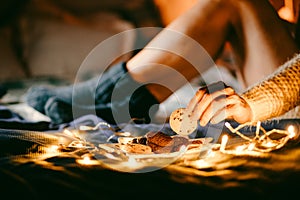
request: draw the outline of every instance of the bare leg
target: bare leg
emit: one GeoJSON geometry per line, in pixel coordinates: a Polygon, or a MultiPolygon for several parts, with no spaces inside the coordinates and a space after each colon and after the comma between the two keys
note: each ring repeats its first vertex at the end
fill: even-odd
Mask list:
{"type": "MultiPolygon", "coordinates": [[[[276,12],[272,7],[267,0],[202,0],[174,21],[156,37],[140,52],[127,63],[127,67],[133,78],[139,82],[147,82],[160,83],[172,86],[172,90],[178,89],[186,82],[182,79],[178,79],[174,76],[169,74],[169,70],[162,69],[162,66],[168,66],[176,70],[188,80],[190,80],[198,75],[209,67],[206,60],[197,59],[197,57],[203,58],[195,53],[193,44],[186,43],[186,37],[179,38],[170,36],[170,30],[192,38],[203,47],[213,59],[217,59],[226,41],[230,42],[236,55],[237,65],[236,71],[240,74],[241,80],[246,87],[260,80],[265,76],[271,73],[281,64],[298,51],[298,49],[291,35],[279,18],[276,12]],[[183,58],[187,57],[192,57],[199,62],[196,67],[183,58]],[[175,49],[180,52],[180,56],[170,52],[175,49]]],[[[154,84],[147,86],[151,93],[161,102],[171,95],[172,91],[160,86],[154,84]]]]}
{"type": "Polygon", "coordinates": [[[232,23],[234,28],[234,34],[230,35],[228,38],[231,43],[236,55],[236,60],[238,60],[238,64],[240,75],[245,87],[247,87],[255,83],[271,73],[282,64],[292,57],[298,50],[298,48],[291,34],[289,29],[279,17],[276,12],[268,1],[254,0],[249,1],[245,0],[240,0],[236,5],[237,18],[233,19],[232,23]]]}

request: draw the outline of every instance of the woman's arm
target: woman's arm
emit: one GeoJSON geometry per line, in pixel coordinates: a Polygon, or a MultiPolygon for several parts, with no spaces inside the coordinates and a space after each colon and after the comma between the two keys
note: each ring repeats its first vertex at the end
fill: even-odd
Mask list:
{"type": "Polygon", "coordinates": [[[208,122],[217,123],[225,119],[232,119],[240,123],[261,121],[280,116],[281,115],[300,105],[300,54],[298,54],[281,66],[273,73],[265,79],[252,86],[241,95],[237,94],[232,88],[227,86],[221,82],[214,83],[204,88],[200,88],[187,106],[187,112],[190,112],[192,120],[200,120],[200,125],[205,126],[208,122]]]}
{"type": "Polygon", "coordinates": [[[279,116],[285,113],[300,104],[300,54],[298,54],[294,57],[288,61],[279,68],[276,72],[252,87],[242,94],[242,98],[250,105],[252,112],[252,121],[264,120],[270,118],[279,116]]]}

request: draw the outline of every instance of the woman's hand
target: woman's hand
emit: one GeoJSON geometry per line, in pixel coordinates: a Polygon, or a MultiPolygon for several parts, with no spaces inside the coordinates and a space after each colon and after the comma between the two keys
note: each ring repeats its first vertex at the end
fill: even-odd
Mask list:
{"type": "Polygon", "coordinates": [[[214,123],[218,123],[225,119],[233,119],[239,123],[243,123],[251,121],[252,117],[252,112],[249,104],[230,87],[225,85],[223,82],[217,82],[212,84],[205,87],[201,88],[197,91],[195,95],[190,101],[187,107],[187,112],[191,113],[191,120],[199,120],[201,126],[205,126],[209,122],[214,123]]]}

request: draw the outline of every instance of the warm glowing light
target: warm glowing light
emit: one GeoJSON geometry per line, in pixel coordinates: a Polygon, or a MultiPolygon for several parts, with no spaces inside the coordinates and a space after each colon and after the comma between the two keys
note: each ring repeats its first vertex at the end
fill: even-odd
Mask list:
{"type": "Polygon", "coordinates": [[[270,148],[276,146],[276,144],[271,141],[269,141],[265,143],[264,146],[265,147],[266,147],[270,148]]]}
{"type": "Polygon", "coordinates": [[[206,156],[209,157],[215,157],[216,155],[217,154],[213,151],[212,151],[206,156]]]}
{"type": "Polygon", "coordinates": [[[76,143],[76,147],[81,148],[84,146],[82,143],[78,143],[77,145],[76,143]]]}
{"type": "Polygon", "coordinates": [[[256,131],[256,137],[259,137],[260,128],[261,126],[261,122],[259,121],[257,122],[256,131]]]}
{"type": "Polygon", "coordinates": [[[78,148],[82,148],[86,147],[83,143],[82,141],[73,141],[67,146],[78,148]]]}
{"type": "Polygon", "coordinates": [[[227,122],[226,121],[225,125],[231,132],[236,134],[246,141],[248,141],[248,144],[245,144],[237,147],[233,150],[225,150],[225,147],[228,140],[228,137],[224,135],[222,139],[220,149],[223,153],[238,154],[240,155],[243,154],[259,156],[258,152],[265,153],[270,152],[274,150],[282,148],[289,140],[289,139],[294,138],[297,134],[295,130],[295,127],[291,125],[285,130],[273,129],[269,131],[266,131],[262,126],[261,128],[261,123],[259,120],[256,125],[256,130],[255,137],[249,137],[245,135],[238,131],[242,128],[249,125],[253,125],[251,123],[247,123],[239,125],[238,127],[234,128],[227,122]],[[272,139],[272,137],[269,137],[273,134],[282,134],[284,137],[278,140],[279,139],[272,139]]]}
{"type": "Polygon", "coordinates": [[[89,158],[91,157],[85,156],[83,159],[84,163],[89,163],[91,159],[89,158]]]}
{"type": "Polygon", "coordinates": [[[47,151],[49,152],[47,153],[56,153],[58,151],[59,147],[58,145],[53,145],[49,147],[47,151]]]}
{"type": "Polygon", "coordinates": [[[74,136],[74,135],[70,130],[66,129],[64,129],[63,132],[68,135],[70,136],[74,136]]]}
{"type": "Polygon", "coordinates": [[[287,130],[288,130],[289,136],[289,138],[294,138],[296,135],[295,131],[295,127],[292,125],[290,125],[287,130]]]}
{"type": "Polygon", "coordinates": [[[228,141],[228,136],[227,135],[223,135],[222,137],[220,149],[221,151],[225,150],[226,145],[228,141]]]}
{"type": "Polygon", "coordinates": [[[255,144],[254,143],[251,143],[250,145],[249,143],[248,150],[251,151],[255,148],[255,144]]]}
{"type": "Polygon", "coordinates": [[[86,155],[85,155],[80,159],[75,160],[77,161],[77,163],[84,165],[96,165],[100,163],[96,160],[91,159],[91,157],[86,155]]]}
{"type": "Polygon", "coordinates": [[[192,161],[194,167],[198,168],[199,169],[203,168],[207,168],[211,166],[211,164],[204,160],[200,159],[201,160],[192,161]]]}
{"type": "Polygon", "coordinates": [[[232,130],[232,128],[229,122],[225,122],[225,126],[231,130],[232,130]]]}
{"type": "Polygon", "coordinates": [[[243,145],[238,146],[236,147],[236,151],[240,152],[244,150],[245,148],[245,146],[243,145]]]}
{"type": "Polygon", "coordinates": [[[85,131],[93,130],[93,127],[82,125],[78,128],[80,129],[78,130],[85,131]]]}

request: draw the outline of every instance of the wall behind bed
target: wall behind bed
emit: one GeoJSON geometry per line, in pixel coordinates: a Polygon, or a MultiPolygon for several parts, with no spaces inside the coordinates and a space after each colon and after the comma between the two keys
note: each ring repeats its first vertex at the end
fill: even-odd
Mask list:
{"type": "MultiPolygon", "coordinates": [[[[15,7],[11,6],[7,8],[8,12],[16,11],[13,20],[7,20],[7,23],[1,23],[0,36],[0,60],[0,81],[6,81],[42,77],[54,77],[72,82],[82,62],[88,54],[96,45],[109,38],[121,32],[138,27],[151,26],[161,26],[159,16],[156,11],[153,1],[147,0],[133,0],[129,1],[117,0],[88,0],[84,1],[58,0],[13,0],[15,7]],[[20,5],[20,9],[16,10],[16,5],[20,5]]],[[[134,42],[134,36],[132,35],[122,41],[116,41],[110,45],[110,50],[117,54],[125,49],[131,49],[134,42]]],[[[86,79],[93,75],[93,72],[107,67],[98,58],[96,67],[86,72],[84,79],[86,79]]],[[[121,55],[115,62],[129,59],[130,53],[126,55],[121,55]]]]}

